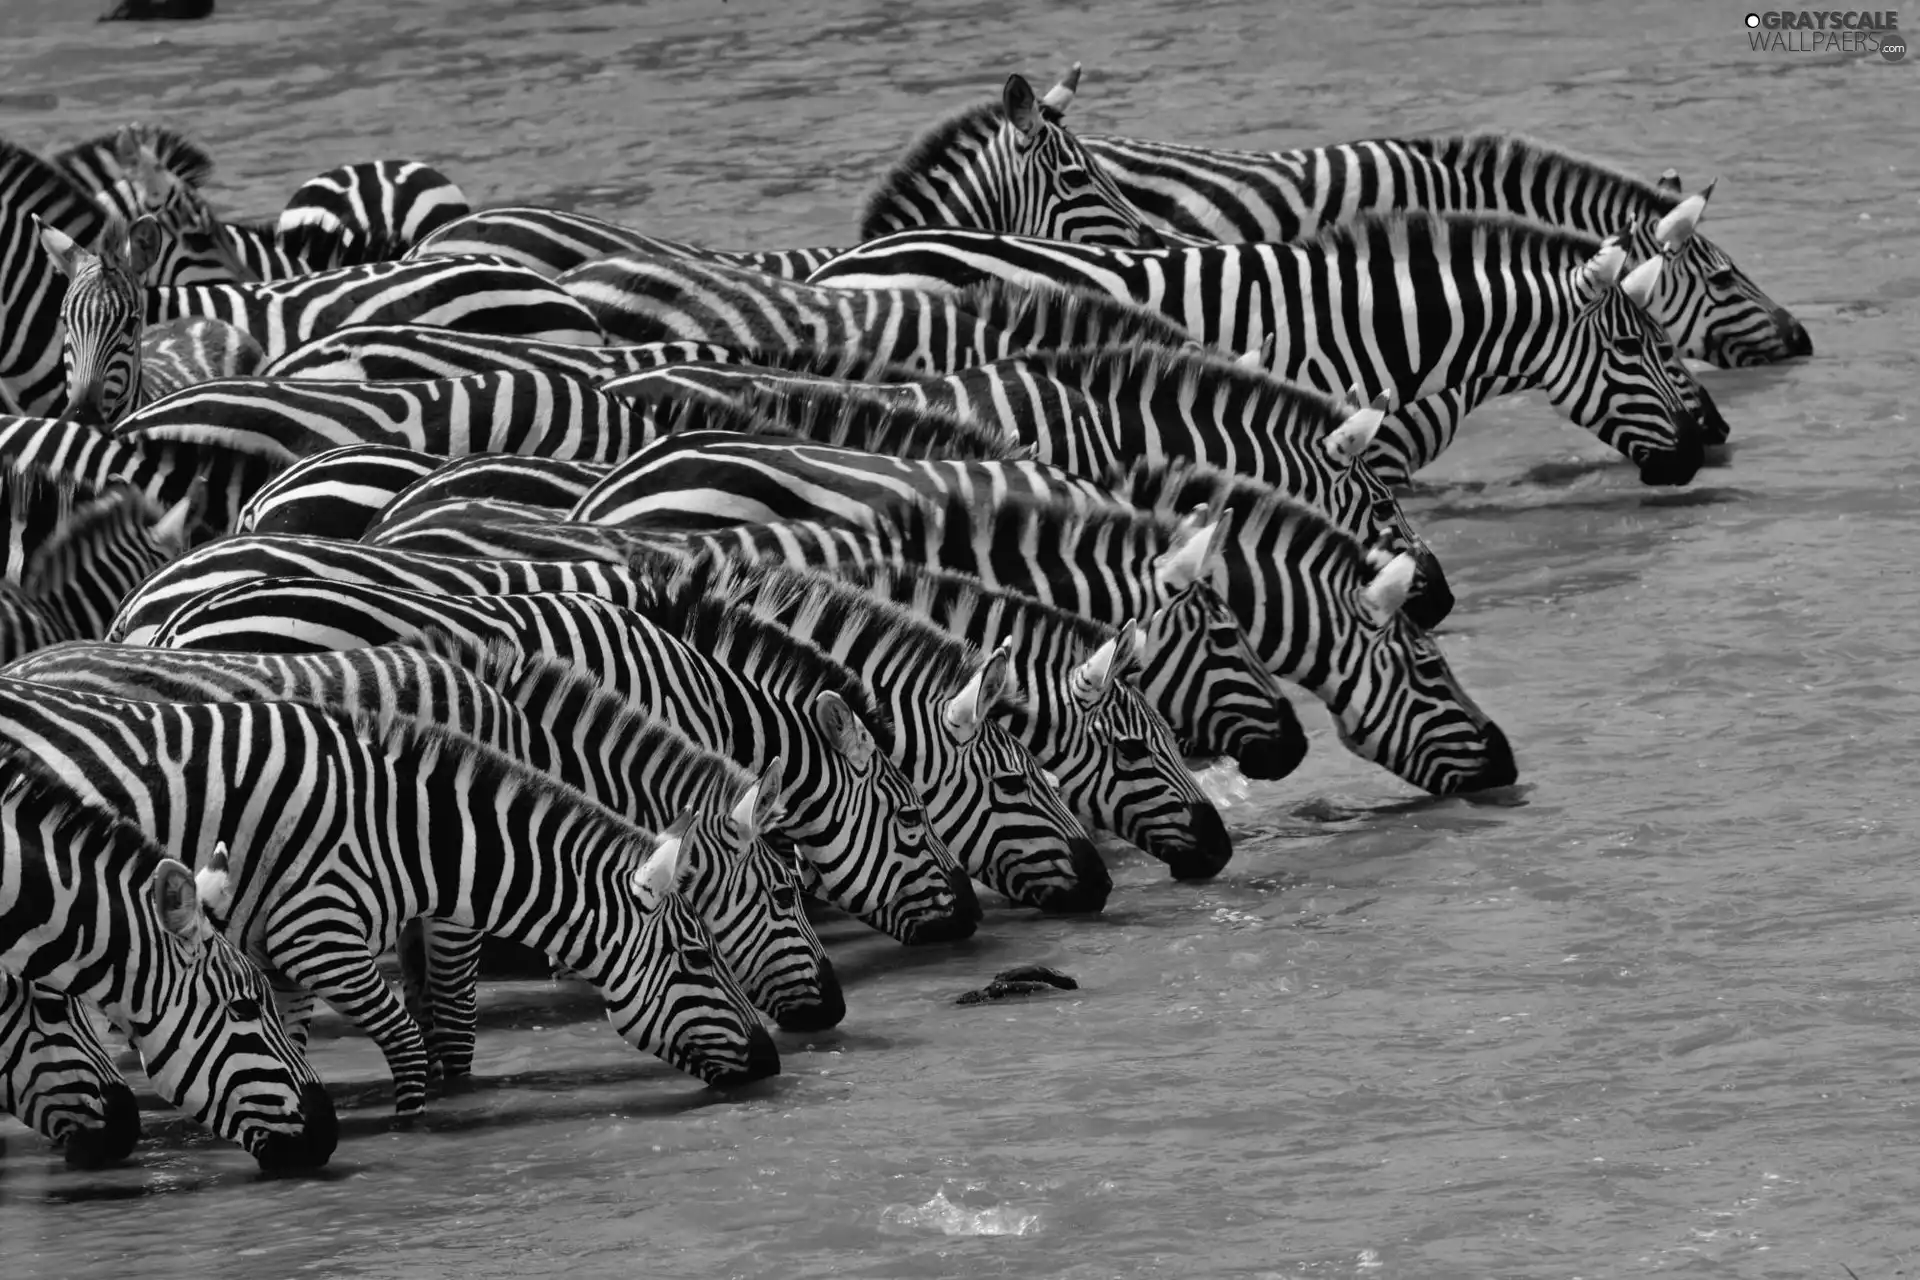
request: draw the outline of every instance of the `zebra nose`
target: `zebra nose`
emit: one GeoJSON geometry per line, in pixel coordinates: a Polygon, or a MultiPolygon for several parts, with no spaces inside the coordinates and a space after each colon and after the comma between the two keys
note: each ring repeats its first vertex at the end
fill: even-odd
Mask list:
{"type": "Polygon", "coordinates": [[[831,963],[823,957],[820,965],[817,998],[811,1002],[790,1004],[775,1014],[776,1022],[782,1030],[800,1032],[822,1031],[838,1025],[845,1015],[845,1004],[842,990],[831,963]]]}
{"type": "Polygon", "coordinates": [[[1676,442],[1673,448],[1648,453],[1640,464],[1640,479],[1643,484],[1655,486],[1675,486],[1689,484],[1704,461],[1704,448],[1701,431],[1693,415],[1684,411],[1676,416],[1676,442]]]}
{"type": "Polygon", "coordinates": [[[1179,857],[1166,859],[1172,878],[1183,881],[1204,880],[1217,875],[1229,862],[1233,853],[1232,839],[1216,807],[1210,802],[1195,802],[1189,806],[1188,826],[1194,842],[1191,850],[1184,850],[1179,857]]]}
{"type": "Polygon", "coordinates": [[[1777,331],[1786,347],[1788,357],[1809,357],[1814,353],[1810,337],[1803,326],[1789,313],[1783,309],[1776,309],[1773,318],[1777,331]]]}
{"type": "Polygon", "coordinates": [[[1422,544],[1416,552],[1416,573],[1413,586],[1402,609],[1409,622],[1424,632],[1436,627],[1449,615],[1454,603],[1454,597],[1440,561],[1430,548],[1422,544]]]}
{"type": "Polygon", "coordinates": [[[709,1082],[714,1088],[733,1088],[779,1074],[781,1069],[780,1055],[777,1048],[765,1027],[756,1022],[748,1034],[746,1065],[737,1070],[716,1073],[709,1082]]]}
{"type": "Polygon", "coordinates": [[[1112,888],[1112,881],[1104,862],[1090,839],[1078,836],[1069,842],[1069,864],[1073,872],[1072,884],[1049,892],[1038,903],[1044,912],[1066,914],[1098,913],[1102,911],[1112,888]]]}
{"type": "Polygon", "coordinates": [[[66,1139],[65,1160],[69,1166],[81,1169],[99,1169],[119,1162],[129,1155],[141,1135],[138,1107],[131,1089],[124,1083],[115,1082],[105,1086],[102,1096],[104,1115],[100,1126],[79,1129],[66,1139]]]}
{"type": "Polygon", "coordinates": [[[1518,777],[1517,764],[1507,737],[1497,724],[1489,720],[1484,729],[1486,740],[1484,763],[1474,776],[1457,790],[1473,791],[1513,785],[1518,777]]]}
{"type": "Polygon", "coordinates": [[[1308,753],[1308,738],[1290,705],[1281,703],[1281,722],[1274,733],[1257,737],[1242,745],[1232,757],[1242,773],[1249,780],[1272,781],[1286,778],[1303,763],[1308,753]]]}

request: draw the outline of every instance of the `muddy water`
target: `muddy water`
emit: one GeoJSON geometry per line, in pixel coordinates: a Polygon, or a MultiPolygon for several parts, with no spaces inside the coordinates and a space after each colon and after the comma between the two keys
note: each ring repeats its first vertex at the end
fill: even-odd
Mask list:
{"type": "Polygon", "coordinates": [[[1104,918],[1066,923],[996,909],[973,944],[917,954],[829,923],[852,1011],[834,1034],[783,1038],[784,1076],[723,1097],[621,1047],[578,991],[522,982],[488,992],[477,1087],[438,1103],[421,1131],[388,1131],[380,1063],[368,1042],[323,1024],[315,1059],[346,1107],[347,1138],[324,1178],[279,1183],[157,1114],[137,1164],[105,1175],[70,1174],[18,1126],[0,1127],[0,1271],[7,1276],[1010,1276],[1817,1276],[1913,1274],[1919,1233],[1914,752],[1920,479],[1913,442],[1920,183],[1906,138],[1920,114],[1914,63],[1751,52],[1729,6],[1351,5],[1287,18],[1259,3],[1023,7],[960,3],[648,4],[223,0],[218,21],[169,28],[90,25],[79,0],[0,0],[0,133],[39,146],[143,117],[187,128],[219,156],[218,195],[235,214],[270,214],[304,176],[352,158],[429,158],[480,202],[550,200],[723,246],[841,241],[876,170],[922,127],[1020,68],[1038,81],[1081,58],[1080,129],[1263,147],[1466,127],[1513,126],[1634,168],[1721,179],[1707,229],[1811,330],[1818,358],[1776,370],[1703,375],[1735,430],[1731,462],[1680,493],[1656,493],[1536,400],[1482,411],[1411,505],[1461,595],[1443,642],[1463,680],[1512,735],[1527,785],[1518,806],[1429,801],[1338,750],[1319,711],[1310,765],[1230,811],[1240,853],[1217,883],[1176,887],[1139,855],[1116,853],[1118,889],[1104,918]],[[1018,961],[1059,965],[1082,989],[1016,1006],[952,1007],[951,997],[1018,961]]]}

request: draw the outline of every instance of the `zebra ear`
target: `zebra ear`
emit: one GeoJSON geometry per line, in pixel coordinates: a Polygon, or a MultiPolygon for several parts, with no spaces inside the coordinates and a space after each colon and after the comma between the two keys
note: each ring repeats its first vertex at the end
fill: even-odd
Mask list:
{"type": "Polygon", "coordinates": [[[1681,181],[1676,169],[1668,167],[1660,176],[1655,185],[1660,190],[1678,194],[1682,188],[1681,181]]]}
{"type": "Polygon", "coordinates": [[[1003,88],[1003,109],[1006,119],[1025,138],[1030,140],[1040,129],[1043,121],[1039,103],[1029,83],[1020,75],[1016,73],[1009,76],[1003,88]]]}
{"type": "Polygon", "coordinates": [[[1378,623],[1383,625],[1391,620],[1398,612],[1410,593],[1417,567],[1414,557],[1405,552],[1393,557],[1361,592],[1362,603],[1378,623]]]}
{"type": "Polygon", "coordinates": [[[203,474],[195,477],[186,496],[166,511],[148,530],[149,539],[159,545],[185,550],[193,523],[198,519],[206,499],[206,482],[203,474]]]}
{"type": "Polygon", "coordinates": [[[943,711],[943,720],[960,742],[964,743],[972,740],[979,730],[986,708],[990,703],[985,695],[988,672],[993,663],[992,657],[974,673],[972,678],[948,701],[943,711]]]}
{"type": "Polygon", "coordinates": [[[1609,237],[1591,259],[1575,270],[1573,283],[1576,292],[1588,299],[1598,297],[1617,281],[1625,262],[1625,251],[1615,237],[1609,237]]]}
{"type": "Polygon", "coordinates": [[[151,215],[142,215],[134,221],[129,230],[128,239],[127,265],[131,273],[136,279],[145,275],[146,271],[160,258],[162,235],[158,221],[151,215]]]}
{"type": "Polygon", "coordinates": [[[1071,105],[1081,78],[1082,64],[1076,61],[1069,72],[1042,97],[1041,102],[1043,109],[1056,119],[1064,114],[1071,105]]]}
{"type": "Polygon", "coordinates": [[[1717,177],[1699,192],[1682,200],[1655,225],[1654,236],[1663,249],[1675,249],[1691,239],[1717,182],[1717,177]]]}
{"type": "Polygon", "coordinates": [[[754,837],[777,821],[784,761],[784,756],[776,755],[768,764],[759,777],[742,791],[739,799],[728,817],[736,829],[750,838],[754,837]]]}
{"type": "Polygon", "coordinates": [[[1645,310],[1663,268],[1664,258],[1658,255],[1646,259],[1625,276],[1620,283],[1621,291],[1639,308],[1645,310]]]}
{"type": "Polygon", "coordinates": [[[666,897],[678,889],[681,869],[684,825],[684,815],[669,828],[655,837],[655,848],[634,876],[633,887],[641,906],[648,911],[658,910],[664,903],[666,897]]]}
{"type": "Polygon", "coordinates": [[[165,857],[160,863],[152,884],[153,901],[163,927],[170,933],[182,939],[195,940],[200,936],[201,906],[194,875],[180,861],[165,857]]]}
{"type": "Polygon", "coordinates": [[[1138,671],[1145,651],[1144,630],[1136,619],[1129,618],[1122,624],[1116,637],[1118,641],[1112,672],[1115,678],[1123,677],[1138,671]]]}
{"type": "Polygon", "coordinates": [[[834,748],[842,754],[856,770],[864,772],[868,767],[877,748],[869,729],[839,695],[831,691],[824,691],[815,698],[812,709],[816,725],[834,748]]]}
{"type": "Polygon", "coordinates": [[[1157,558],[1154,569],[1155,580],[1166,595],[1174,595],[1208,576],[1218,544],[1224,541],[1227,521],[1222,517],[1209,522],[1196,522],[1186,528],[1185,537],[1157,558]]]}
{"type": "Polygon", "coordinates": [[[1250,349],[1235,357],[1232,363],[1242,368],[1258,371],[1266,371],[1272,367],[1276,348],[1276,335],[1268,334],[1257,347],[1250,349]]]}
{"type": "Polygon", "coordinates": [[[53,259],[56,266],[63,274],[71,278],[74,273],[78,254],[82,251],[72,239],[58,229],[46,225],[37,214],[30,214],[38,230],[41,243],[53,259]]]}
{"type": "MultiPolygon", "coordinates": [[[[1334,459],[1352,463],[1361,458],[1371,445],[1395,397],[1390,390],[1382,390],[1369,404],[1357,409],[1323,439],[1323,447],[1334,459]]],[[[1354,403],[1361,403],[1359,384],[1348,393],[1354,403]]]]}
{"type": "MultiPolygon", "coordinates": [[[[1132,653],[1132,639],[1122,631],[1104,641],[1086,660],[1075,667],[1070,676],[1069,687],[1079,700],[1089,703],[1095,702],[1104,696],[1110,688],[1115,674],[1115,665],[1123,643],[1128,654],[1132,653]]],[[[1134,625],[1130,619],[1126,625],[1134,625]]]]}
{"type": "Polygon", "coordinates": [[[229,849],[225,841],[216,841],[209,852],[202,856],[194,876],[197,902],[211,915],[224,916],[229,912],[232,900],[229,849]]]}

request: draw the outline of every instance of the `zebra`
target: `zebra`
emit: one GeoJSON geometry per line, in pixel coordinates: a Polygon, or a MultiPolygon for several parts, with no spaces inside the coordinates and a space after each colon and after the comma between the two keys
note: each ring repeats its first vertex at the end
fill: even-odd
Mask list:
{"type": "MultiPolygon", "coordinates": [[[[1177,879],[1205,879],[1217,874],[1231,857],[1232,843],[1216,808],[1202,793],[1184,767],[1170,727],[1130,682],[1146,646],[1142,631],[1132,619],[1116,631],[1014,593],[990,589],[976,579],[924,566],[863,566],[846,578],[851,586],[908,609],[969,644],[985,649],[998,636],[1011,648],[1014,685],[1025,695],[1003,703],[1002,718],[1055,778],[1072,811],[1086,823],[1107,828],[1170,866],[1177,879]]],[[[762,567],[756,572],[761,591],[783,584],[797,592],[828,592],[833,583],[810,571],[762,567]]],[[[719,589],[728,589],[729,579],[755,581],[738,568],[714,574],[719,589]]]]}
{"type": "MultiPolygon", "coordinates": [[[[856,232],[861,242],[901,229],[922,226],[964,226],[1087,243],[1132,247],[1160,247],[1162,238],[1123,197],[1057,118],[1046,113],[1026,78],[1014,73],[1007,78],[999,100],[979,103],[946,118],[924,133],[886,174],[866,202],[856,232]]],[[[834,248],[755,253],[715,251],[646,235],[602,220],[555,210],[517,207],[482,211],[445,227],[416,249],[414,253],[497,254],[551,277],[590,261],[628,252],[713,262],[801,279],[841,250],[834,248]]]]}
{"type": "Polygon", "coordinates": [[[198,508],[193,494],[168,511],[158,511],[142,494],[124,486],[75,507],[57,531],[28,557],[18,582],[20,592],[44,617],[53,636],[63,640],[103,638],[124,598],[148,577],[186,551],[198,508]]]}
{"type": "Polygon", "coordinates": [[[586,592],[620,604],[633,605],[639,591],[625,564],[578,560],[487,560],[426,555],[389,547],[289,535],[234,535],[205,544],[147,577],[122,603],[103,634],[106,639],[130,645],[151,645],[180,608],[210,589],[253,578],[318,577],[458,595],[479,595],[536,592],[586,592]]]}
{"type": "MultiPolygon", "coordinates": [[[[1104,478],[1134,459],[1192,458],[1249,474],[1325,510],[1339,526],[1363,542],[1415,554],[1421,569],[1405,612],[1417,625],[1430,630],[1447,616],[1453,601],[1441,562],[1411,526],[1392,493],[1361,459],[1383,420],[1379,408],[1356,409],[1199,349],[1135,344],[1117,347],[1027,353],[941,375],[868,385],[883,398],[901,402],[900,412],[940,410],[975,421],[977,433],[1009,442],[998,452],[950,455],[1011,458],[1016,440],[1028,447],[1032,458],[1086,478],[1104,478]]],[[[683,375],[737,379],[797,396],[832,394],[801,383],[791,389],[765,370],[742,366],[688,366],[683,375]]],[[[793,362],[831,374],[883,377],[904,372],[853,358],[793,362]]],[[[633,484],[624,474],[647,467],[636,455],[614,471],[592,502],[618,505],[618,490],[633,484]]],[[[869,451],[907,455],[906,449],[855,441],[869,451]]],[[[583,504],[574,518],[592,520],[599,515],[583,504]]]]}
{"type": "Polygon", "coordinates": [[[10,1113],[63,1150],[68,1165],[95,1170],[118,1162],[129,1154],[141,1135],[137,1103],[131,1090],[93,1028],[81,1003],[62,994],[27,983],[0,969],[0,1113],[10,1113]]]}
{"type": "Polygon", "coordinates": [[[924,498],[901,506],[868,531],[803,521],[670,535],[688,551],[811,564],[837,572],[880,559],[935,563],[1117,626],[1196,582],[1215,582],[1267,671],[1309,690],[1327,706],[1343,745],[1426,791],[1443,794],[1509,786],[1518,773],[1506,735],[1466,694],[1434,642],[1399,613],[1415,571],[1411,556],[1400,555],[1381,565],[1317,511],[1271,490],[1209,518],[1176,520],[1164,514],[1060,493],[1043,500],[1024,494],[991,495],[975,490],[936,503],[924,498]]]}
{"type": "Polygon", "coordinates": [[[1539,387],[1562,413],[1637,464],[1643,484],[1689,483],[1702,461],[1704,436],[1687,400],[1701,400],[1667,338],[1640,307],[1662,267],[1657,256],[1620,278],[1626,254],[1617,243],[1499,215],[1399,213],[1358,217],[1292,244],[1223,245],[1128,253],[965,231],[902,232],[850,251],[821,269],[811,282],[861,288],[959,288],[988,275],[1019,281],[1040,277],[1098,289],[1161,309],[1209,345],[1238,350],[1276,335],[1275,374],[1329,393],[1355,386],[1366,399],[1387,392],[1400,405],[1481,379],[1503,379],[1502,387],[1539,387]]]}
{"type": "Polygon", "coordinates": [[[1723,250],[1695,230],[1713,186],[1684,197],[1672,169],[1652,184],[1599,162],[1516,133],[1480,132],[1364,141],[1285,152],[1245,152],[1094,135],[1081,139],[1132,203],[1185,237],[1208,241],[1283,242],[1309,237],[1326,225],[1361,214],[1416,207],[1436,212],[1509,213],[1595,235],[1623,231],[1622,246],[1635,261],[1665,255],[1667,264],[1648,301],[1649,314],[1670,334],[1681,354],[1728,369],[1812,355],[1812,343],[1801,323],[1769,298],[1723,250]]]}
{"type": "MultiPolygon", "coordinates": [[[[768,844],[782,795],[778,760],[757,778],[638,710],[574,668],[499,646],[485,647],[433,634],[407,644],[306,655],[207,653],[101,644],[61,646],[16,664],[6,675],[75,690],[158,702],[299,701],[370,714],[389,710],[471,737],[558,779],[640,827],[664,831],[680,823],[681,856],[690,871],[685,895],[711,930],[726,963],[756,1005],[787,1030],[820,1031],[837,1024],[846,1010],[839,983],[798,903],[794,861],[768,844]]],[[[472,1055],[472,985],[447,974],[441,982],[458,994],[438,1001],[427,1039],[430,1051],[449,1077],[468,1073],[472,1055]],[[465,1010],[465,1018],[447,1019],[448,1006],[465,1010]]],[[[443,941],[455,931],[436,927],[433,937],[443,941]]]]}
{"type": "Polygon", "coordinates": [[[351,444],[392,444],[448,458],[483,452],[507,452],[586,461],[608,461],[625,455],[653,435],[645,412],[630,400],[603,395],[596,385],[549,369],[484,373],[459,379],[411,383],[346,383],[261,379],[230,379],[188,388],[121,419],[115,438],[214,447],[283,466],[321,451],[351,444]]]}
{"type": "Polygon", "coordinates": [[[626,254],[602,259],[565,272],[554,282],[587,307],[612,342],[703,342],[752,351],[861,350],[874,358],[926,372],[942,372],[1034,348],[1098,345],[1137,340],[1180,346],[1197,337],[1164,315],[1118,298],[1106,289],[1071,289],[1029,277],[1024,283],[989,281],[956,297],[939,290],[826,288],[721,265],[626,254]]]}
{"type": "Polygon", "coordinates": [[[168,856],[140,828],[92,802],[35,754],[9,750],[0,773],[0,970],[27,985],[95,1003],[138,1050],[152,1086],[165,1101],[251,1154],[264,1170],[308,1168],[326,1165],[338,1142],[334,1105],[270,1008],[271,992],[264,976],[213,928],[205,893],[188,867],[168,856]]]}
{"type": "Polygon", "coordinates": [[[171,508],[198,491],[201,500],[200,521],[215,530],[230,529],[237,513],[279,465],[229,449],[147,441],[121,441],[99,428],[72,420],[0,415],[0,463],[12,469],[39,469],[68,479],[83,488],[100,493],[120,482],[132,486],[161,508],[171,508]]]}
{"type": "Polygon", "coordinates": [[[846,667],[886,711],[890,754],[926,802],[929,827],[961,860],[972,877],[1016,903],[1056,913],[1097,913],[1111,891],[1111,878],[1090,838],[1028,750],[997,718],[1023,701],[1011,678],[1012,659],[1006,644],[986,652],[950,637],[930,621],[869,594],[825,580],[801,583],[720,574],[693,572],[649,584],[637,611],[704,653],[723,661],[751,661],[751,651],[775,642],[780,632],[812,645],[846,667]],[[742,626],[743,612],[761,617],[775,628],[742,626]]]}
{"type": "Polygon", "coordinates": [[[240,533],[303,535],[348,540],[359,539],[371,522],[396,495],[445,464],[447,459],[398,445],[348,445],[325,450],[298,460],[259,487],[234,516],[233,529],[240,533]]]}
{"type": "Polygon", "coordinates": [[[133,222],[123,250],[113,229],[104,232],[97,252],[80,248],[59,231],[41,225],[41,241],[68,284],[61,308],[68,414],[83,423],[106,425],[117,421],[128,412],[183,387],[216,378],[244,375],[260,367],[265,353],[248,334],[221,321],[205,317],[190,317],[149,327],[143,323],[144,287],[139,280],[161,244],[157,224],[148,216],[133,222]]]}
{"type": "Polygon", "coordinates": [[[412,381],[449,378],[506,369],[553,369],[593,381],[602,381],[664,365],[692,361],[724,361],[734,358],[727,348],[709,343],[675,343],[597,346],[455,330],[416,324],[355,324],[326,333],[285,353],[259,370],[260,377],[363,381],[412,381]]]}
{"type": "Polygon", "coordinates": [[[547,951],[597,987],[622,1038],[717,1087],[730,1087],[779,1072],[779,1053],[732,974],[715,957],[712,936],[684,899],[680,836],[655,836],[618,818],[569,787],[469,738],[406,717],[356,715],[296,702],[165,704],[79,693],[11,678],[0,680],[0,740],[21,745],[82,795],[132,817],[167,851],[223,846],[198,868],[209,884],[208,908],[228,938],[243,938],[274,975],[291,1033],[303,1040],[313,997],[320,996],[377,1042],[393,1075],[395,1114],[407,1118],[423,1111],[428,1071],[424,1039],[372,961],[407,920],[432,915],[547,951]]]}
{"type": "Polygon", "coordinates": [[[471,206],[458,186],[429,165],[416,161],[383,160],[341,166],[311,178],[296,190],[278,219],[277,228],[283,239],[303,231],[319,239],[355,240],[382,245],[397,255],[412,248],[436,231],[469,214],[471,206]]]}
{"type": "Polygon", "coordinates": [[[446,462],[393,497],[361,535],[373,543],[381,531],[427,507],[452,500],[485,499],[510,502],[564,515],[571,510],[584,494],[606,477],[610,465],[547,457],[497,453],[478,453],[446,462]]]}
{"type": "Polygon", "coordinates": [[[296,346],[349,324],[401,322],[573,342],[589,346],[602,345],[605,337],[589,311],[544,277],[492,259],[448,257],[425,262],[379,262],[338,268],[288,280],[251,284],[202,284],[148,289],[144,319],[148,325],[190,316],[209,316],[248,333],[271,362],[296,346]]]}
{"type": "MultiPolygon", "coordinates": [[[[719,664],[631,610],[577,592],[460,597],[320,579],[283,577],[242,581],[206,593],[183,608],[155,639],[157,647],[295,652],[377,646],[429,632],[446,632],[480,642],[499,641],[577,665],[652,715],[748,769],[762,769],[776,754],[785,760],[787,818],[782,832],[806,857],[823,897],[909,946],[955,941],[972,935],[980,911],[967,878],[928,824],[922,800],[875,740],[887,727],[861,687],[822,655],[794,643],[758,647],[736,665],[719,664]]],[[[736,629],[751,630],[754,621],[740,618],[736,629]]]]}

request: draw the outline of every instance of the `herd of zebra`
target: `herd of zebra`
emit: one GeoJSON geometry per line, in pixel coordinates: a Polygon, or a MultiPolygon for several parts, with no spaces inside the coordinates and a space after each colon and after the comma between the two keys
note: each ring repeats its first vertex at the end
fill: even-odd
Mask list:
{"type": "Polygon", "coordinates": [[[1492,396],[1530,388],[1631,460],[1646,484],[1685,485],[1729,428],[1682,358],[1733,368],[1811,354],[1807,333],[1698,230],[1711,187],[1690,196],[1517,136],[1474,133],[1258,154],[1071,133],[1078,68],[1043,96],[1022,79],[927,131],[876,185],[851,247],[719,252],[535,204],[472,210],[456,185],[421,162],[353,163],[306,182],[274,220],[223,221],[207,202],[210,157],[178,132],[142,124],[47,154],[0,140],[0,450],[7,464],[0,594],[0,1104],[87,1166],[123,1159],[139,1136],[138,1110],[90,1011],[126,1035],[160,1096],[274,1169],[324,1165],[338,1140],[333,1106],[304,1053],[316,995],[379,1044],[404,1118],[472,1063],[481,938],[521,943],[598,988],[620,1036],[714,1086],[778,1072],[769,1031],[831,1028],[846,1004],[806,908],[823,901],[912,946],[967,938],[983,919],[974,885],[1048,913],[1101,912],[1113,885],[1090,831],[1108,831],[1193,881],[1219,874],[1233,842],[1193,768],[1225,759],[1256,780],[1285,778],[1308,749],[1287,688],[1317,695],[1346,748],[1436,795],[1507,786],[1519,775],[1507,737],[1458,682],[1431,634],[1453,606],[1445,575],[1394,494],[1492,396]],[[399,992],[377,961],[398,946],[399,992]]]}

